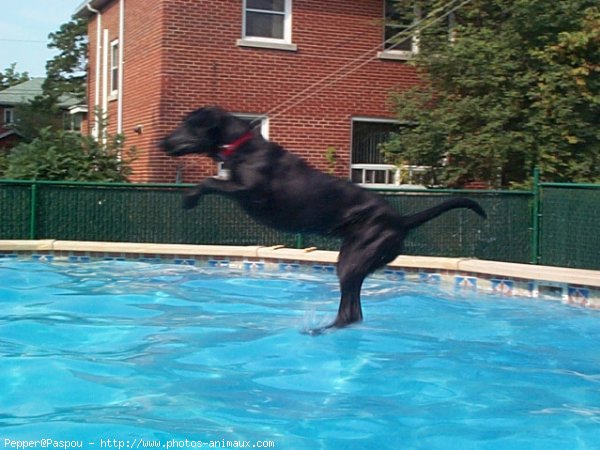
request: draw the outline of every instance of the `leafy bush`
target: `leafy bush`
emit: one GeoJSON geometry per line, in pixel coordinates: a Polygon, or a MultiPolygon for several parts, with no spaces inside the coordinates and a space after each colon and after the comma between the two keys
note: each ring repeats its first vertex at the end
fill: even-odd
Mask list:
{"type": "Polygon", "coordinates": [[[67,181],[120,182],[126,181],[131,171],[129,164],[132,156],[136,150],[130,148],[125,156],[122,136],[108,136],[105,143],[100,142],[89,136],[83,136],[72,132],[61,130],[53,130],[48,127],[42,129],[37,137],[28,143],[22,143],[13,148],[7,158],[8,166],[4,173],[4,178],[13,179],[23,179],[67,181]]]}

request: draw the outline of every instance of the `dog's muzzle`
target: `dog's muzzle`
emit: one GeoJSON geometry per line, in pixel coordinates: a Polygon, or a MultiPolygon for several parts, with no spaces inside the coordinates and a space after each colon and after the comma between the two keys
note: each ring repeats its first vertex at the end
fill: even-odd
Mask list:
{"type": "Polygon", "coordinates": [[[170,155],[174,150],[174,149],[169,143],[167,139],[163,139],[159,141],[158,146],[166,153],[170,155]]]}
{"type": "Polygon", "coordinates": [[[195,149],[193,145],[186,141],[178,141],[175,139],[169,138],[165,138],[159,142],[159,146],[167,155],[172,156],[179,156],[190,153],[194,153],[195,149]]]}

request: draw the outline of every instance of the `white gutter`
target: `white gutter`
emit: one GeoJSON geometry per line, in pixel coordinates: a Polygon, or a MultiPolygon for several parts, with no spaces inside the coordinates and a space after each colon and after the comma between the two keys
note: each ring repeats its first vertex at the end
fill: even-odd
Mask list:
{"type": "Polygon", "coordinates": [[[96,50],[95,82],[94,105],[92,112],[94,115],[94,125],[92,131],[92,136],[97,139],[99,135],[100,121],[104,114],[104,110],[99,110],[100,106],[100,84],[101,62],[102,40],[101,42],[102,15],[99,10],[94,9],[89,1],[86,5],[88,10],[97,15],[97,27],[96,50]]]}
{"type": "Polygon", "coordinates": [[[122,134],[123,130],[123,95],[124,87],[123,83],[124,75],[124,49],[125,45],[124,26],[125,0],[120,0],[119,21],[119,61],[118,84],[118,94],[117,129],[117,134],[122,134]]]}
{"type": "MultiPolygon", "coordinates": [[[[108,110],[108,51],[110,46],[109,42],[109,38],[108,29],[104,29],[103,32],[102,70],[102,105],[101,109],[102,119],[103,121],[105,119],[105,115],[108,110]]],[[[107,134],[106,126],[104,126],[102,132],[102,143],[106,142],[106,138],[107,134]]]]}

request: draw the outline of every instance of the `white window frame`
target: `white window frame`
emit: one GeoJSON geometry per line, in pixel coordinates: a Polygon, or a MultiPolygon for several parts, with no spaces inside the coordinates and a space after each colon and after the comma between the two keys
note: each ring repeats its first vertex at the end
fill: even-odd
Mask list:
{"type": "Polygon", "coordinates": [[[233,113],[233,115],[240,118],[257,124],[254,128],[259,129],[261,134],[265,139],[269,139],[269,120],[267,116],[263,115],[243,113],[233,113]]]}
{"type": "MultiPolygon", "coordinates": [[[[384,0],[383,4],[384,10],[383,48],[381,52],[378,53],[378,57],[382,59],[409,60],[415,57],[420,51],[420,34],[419,27],[415,28],[411,40],[411,50],[390,49],[386,49],[386,28],[391,25],[387,25],[388,18],[387,9],[387,2],[384,0]]],[[[450,13],[445,20],[447,21],[448,31],[448,42],[451,46],[455,43],[456,37],[455,29],[456,25],[454,13],[450,13]]],[[[423,11],[419,5],[415,5],[414,10],[415,21],[410,25],[406,25],[406,28],[410,27],[423,20],[427,15],[423,11]]],[[[395,26],[400,31],[403,27],[401,26],[395,26]]]]}
{"type": "MultiPolygon", "coordinates": [[[[359,179],[355,182],[362,187],[378,189],[381,188],[397,188],[400,184],[400,169],[397,165],[380,163],[379,164],[357,163],[352,160],[352,150],[355,142],[351,142],[350,180],[353,180],[356,173],[360,171],[359,179]],[[376,182],[377,174],[382,175],[384,179],[383,183],[376,182]]],[[[352,118],[352,131],[356,122],[378,124],[390,124],[399,125],[398,120],[388,119],[383,119],[357,116],[352,118]]]]}
{"type": "MultiPolygon", "coordinates": [[[[365,188],[382,189],[408,189],[415,190],[428,189],[425,185],[412,183],[421,181],[419,178],[431,171],[431,166],[421,166],[409,164],[399,164],[399,165],[380,163],[376,164],[364,163],[357,163],[352,160],[354,143],[352,140],[351,145],[350,176],[350,180],[365,188]],[[383,178],[383,182],[377,181],[383,178]]],[[[352,118],[352,128],[356,122],[364,123],[406,125],[408,124],[396,120],[356,116],[352,118]]]]}
{"type": "Polygon", "coordinates": [[[119,40],[117,39],[110,42],[110,68],[109,72],[110,80],[110,90],[109,90],[111,98],[115,98],[118,96],[119,86],[118,87],[119,79],[119,71],[121,70],[119,57],[120,53],[119,48],[119,40]]]}
{"type": "MultiPolygon", "coordinates": [[[[384,59],[392,59],[407,60],[412,59],[415,55],[419,53],[419,32],[415,30],[414,34],[411,38],[411,50],[385,49],[386,41],[386,35],[385,31],[388,26],[387,2],[384,0],[383,3],[383,19],[384,17],[383,36],[382,51],[378,53],[378,57],[384,59]]],[[[421,19],[422,15],[419,8],[415,6],[415,16],[417,21],[421,19]]],[[[401,32],[401,25],[396,27],[401,32]]],[[[410,24],[405,27],[408,28],[410,24]]]]}
{"type": "Polygon", "coordinates": [[[81,133],[82,128],[85,121],[85,116],[88,112],[87,106],[81,105],[77,105],[70,107],[66,113],[65,123],[66,121],[65,130],[70,131],[76,133],[81,133]]]}
{"type": "Polygon", "coordinates": [[[11,108],[5,108],[4,110],[3,117],[3,121],[4,125],[9,125],[13,124],[15,120],[14,115],[14,108],[10,107],[11,108]]]}
{"type": "Polygon", "coordinates": [[[293,51],[297,50],[297,46],[292,43],[292,0],[284,0],[284,12],[254,9],[247,6],[247,0],[243,0],[242,11],[242,38],[237,41],[237,46],[255,47],[259,47],[293,51]],[[246,25],[248,12],[256,12],[264,14],[280,15],[284,16],[283,34],[283,38],[278,38],[257,36],[247,35],[246,25]]]}

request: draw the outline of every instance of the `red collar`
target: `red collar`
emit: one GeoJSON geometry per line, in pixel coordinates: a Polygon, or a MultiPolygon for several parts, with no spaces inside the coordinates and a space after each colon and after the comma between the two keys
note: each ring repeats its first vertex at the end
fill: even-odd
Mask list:
{"type": "Polygon", "coordinates": [[[238,149],[240,147],[247,142],[253,138],[254,138],[254,134],[252,131],[248,131],[238,138],[229,144],[226,144],[219,147],[221,150],[218,154],[219,158],[224,161],[232,156],[238,149]]]}

